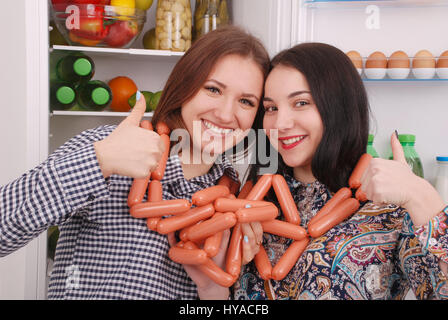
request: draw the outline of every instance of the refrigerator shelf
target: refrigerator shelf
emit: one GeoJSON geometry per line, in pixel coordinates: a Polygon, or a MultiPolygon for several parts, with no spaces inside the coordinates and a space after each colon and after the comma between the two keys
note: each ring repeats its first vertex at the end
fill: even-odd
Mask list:
{"type": "Polygon", "coordinates": [[[429,79],[418,79],[414,78],[398,79],[385,78],[381,79],[374,79],[362,78],[363,81],[368,82],[413,82],[429,82],[427,81],[434,82],[447,82],[448,80],[448,79],[433,78],[429,79]]]}
{"type": "Polygon", "coordinates": [[[78,46],[73,46],[53,45],[50,51],[56,50],[65,51],[81,51],[97,56],[105,56],[116,57],[121,59],[144,60],[151,60],[170,61],[168,60],[176,61],[180,59],[184,54],[184,52],[176,52],[165,50],[159,50],[137,49],[129,48],[131,49],[109,48],[96,47],[78,46]]]}
{"type": "MultiPolygon", "coordinates": [[[[97,111],[65,111],[55,110],[50,113],[50,116],[87,116],[108,117],[126,117],[131,113],[129,112],[125,112],[103,111],[95,112],[97,111]]],[[[153,112],[149,112],[144,114],[144,117],[151,117],[153,116],[153,112]]]]}
{"type": "Polygon", "coordinates": [[[304,6],[311,8],[327,8],[350,7],[363,7],[363,8],[367,5],[377,5],[383,7],[418,7],[441,6],[448,6],[448,2],[445,0],[305,0],[303,3],[304,6]]]}

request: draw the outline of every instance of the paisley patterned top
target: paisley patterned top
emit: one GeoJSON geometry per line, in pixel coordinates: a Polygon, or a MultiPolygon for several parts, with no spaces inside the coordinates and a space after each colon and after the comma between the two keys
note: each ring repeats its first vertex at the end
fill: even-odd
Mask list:
{"type": "MultiPolygon", "coordinates": [[[[232,298],[237,299],[287,299],[312,300],[392,299],[404,299],[409,290],[413,290],[417,299],[448,299],[448,278],[440,269],[439,258],[448,263],[448,222],[448,207],[425,226],[415,228],[407,212],[402,208],[392,205],[379,207],[367,202],[351,217],[333,228],[319,238],[312,239],[295,265],[285,278],[280,281],[261,279],[253,261],[242,268],[240,277],[232,289],[232,298]]],[[[307,185],[300,182],[289,176],[285,176],[301,216],[301,226],[306,227],[309,221],[332,196],[326,186],[317,181],[307,185]]],[[[292,240],[265,233],[263,243],[273,266],[283,254],[292,240]]]]}

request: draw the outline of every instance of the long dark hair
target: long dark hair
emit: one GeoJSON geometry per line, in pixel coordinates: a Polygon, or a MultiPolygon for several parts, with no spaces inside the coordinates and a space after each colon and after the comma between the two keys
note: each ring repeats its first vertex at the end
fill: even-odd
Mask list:
{"type": "MultiPolygon", "coordinates": [[[[332,193],[348,185],[348,178],[361,155],[366,152],[369,129],[369,116],[370,110],[366,92],[362,80],[353,64],[346,54],[333,46],[322,43],[303,43],[278,53],[271,62],[271,70],[279,65],[294,68],[303,74],[307,80],[311,93],[321,117],[324,129],[322,138],[313,157],[311,166],[314,177],[329,188],[332,193]]],[[[292,174],[292,168],[288,167],[279,156],[278,174],[292,174]]],[[[257,160],[249,169],[249,179],[255,180],[261,166],[257,160]]],[[[264,114],[264,108],[260,108],[256,118],[258,126],[262,126],[262,122],[264,114]]]]}

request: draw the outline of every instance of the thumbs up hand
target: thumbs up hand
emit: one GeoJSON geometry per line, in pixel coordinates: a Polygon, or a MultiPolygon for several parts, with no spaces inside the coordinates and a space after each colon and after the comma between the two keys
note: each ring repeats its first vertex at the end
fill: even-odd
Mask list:
{"type": "Polygon", "coordinates": [[[362,184],[361,189],[372,202],[379,205],[392,204],[405,208],[409,213],[412,220],[415,225],[422,225],[427,223],[430,219],[441,211],[444,207],[444,203],[440,196],[430,183],[424,179],[414,174],[406,161],[403,149],[395,133],[391,137],[391,144],[393,156],[393,160],[387,160],[376,158],[371,160],[361,179],[362,184]]]}
{"type": "Polygon", "coordinates": [[[164,150],[164,146],[158,134],[150,130],[144,129],[139,126],[140,122],[144,115],[146,104],[144,96],[138,92],[136,97],[140,96],[134,107],[130,113],[116,128],[109,136],[102,140],[94,143],[94,145],[100,167],[105,178],[113,174],[117,174],[134,178],[143,178],[156,168],[164,150]]]}

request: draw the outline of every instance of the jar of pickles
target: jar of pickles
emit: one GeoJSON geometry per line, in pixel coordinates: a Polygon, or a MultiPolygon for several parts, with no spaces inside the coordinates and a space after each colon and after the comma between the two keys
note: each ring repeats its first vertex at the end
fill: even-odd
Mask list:
{"type": "Polygon", "coordinates": [[[193,38],[196,39],[210,31],[214,30],[221,26],[228,24],[230,20],[228,11],[227,0],[196,0],[195,14],[194,19],[194,25],[193,38]]]}
{"type": "Polygon", "coordinates": [[[156,15],[156,26],[155,30],[156,38],[156,49],[161,50],[167,50],[183,52],[187,51],[191,47],[192,33],[192,15],[191,11],[190,0],[158,0],[156,15]]]}

